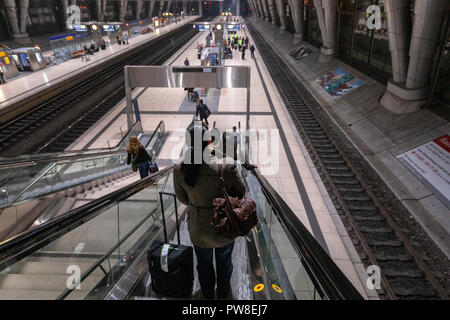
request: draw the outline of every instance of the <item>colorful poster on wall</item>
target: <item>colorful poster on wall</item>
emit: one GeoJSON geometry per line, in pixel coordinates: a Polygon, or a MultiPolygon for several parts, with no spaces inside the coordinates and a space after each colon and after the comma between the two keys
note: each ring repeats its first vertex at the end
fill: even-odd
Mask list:
{"type": "Polygon", "coordinates": [[[450,136],[446,135],[402,154],[398,155],[397,157],[422,183],[431,190],[434,195],[438,198],[450,209],[450,136]]]}
{"type": "Polygon", "coordinates": [[[355,77],[340,67],[337,68],[323,75],[318,79],[315,80],[335,99],[338,98],[363,85],[364,83],[363,81],[355,77]]]}

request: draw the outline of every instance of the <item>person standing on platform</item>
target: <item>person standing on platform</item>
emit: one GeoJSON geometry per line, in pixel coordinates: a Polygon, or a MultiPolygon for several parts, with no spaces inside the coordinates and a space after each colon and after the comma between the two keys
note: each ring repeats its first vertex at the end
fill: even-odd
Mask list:
{"type": "Polygon", "coordinates": [[[184,62],[184,64],[186,67],[190,66],[190,62],[189,61],[187,56],[184,62]]]}
{"type": "Polygon", "coordinates": [[[119,38],[119,35],[116,35],[116,37],[118,45],[121,45],[121,42],[119,38]]]}
{"type": "Polygon", "coordinates": [[[129,44],[128,39],[128,33],[125,33],[125,41],[127,45],[129,44]]]}
{"type": "Polygon", "coordinates": [[[1,60],[0,62],[0,84],[6,84],[6,82],[4,74],[5,74],[4,69],[5,66],[3,62],[1,60]]]}
{"type": "Polygon", "coordinates": [[[255,53],[255,49],[254,45],[251,45],[250,49],[251,53],[251,58],[255,59],[253,58],[255,58],[254,51],[255,53]]]}
{"type": "Polygon", "coordinates": [[[148,176],[150,171],[150,162],[152,161],[150,156],[143,145],[140,141],[136,136],[131,136],[126,150],[128,154],[127,160],[127,164],[132,164],[133,171],[137,171],[139,168],[140,177],[142,179],[148,176]]]}
{"type": "Polygon", "coordinates": [[[242,60],[245,60],[245,52],[246,48],[244,46],[242,49],[242,60]]]}

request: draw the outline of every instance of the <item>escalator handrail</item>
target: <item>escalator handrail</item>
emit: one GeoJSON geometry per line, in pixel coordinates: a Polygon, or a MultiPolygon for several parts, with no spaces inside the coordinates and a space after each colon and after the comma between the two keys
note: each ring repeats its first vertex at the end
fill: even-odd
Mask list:
{"type": "MultiPolygon", "coordinates": [[[[81,160],[87,158],[92,158],[120,154],[125,150],[119,148],[124,140],[132,129],[126,133],[117,145],[111,148],[98,148],[83,150],[77,150],[65,151],[60,153],[38,154],[33,154],[26,158],[24,156],[12,157],[0,157],[0,169],[16,168],[22,165],[35,165],[40,162],[62,161],[73,160],[81,160]]],[[[164,126],[164,121],[160,121],[150,139],[149,144],[160,127],[164,126]]],[[[137,121],[133,126],[133,129],[138,123],[137,121]]]]}
{"type": "MultiPolygon", "coordinates": [[[[11,207],[17,200],[21,198],[23,194],[44,177],[58,162],[61,163],[68,161],[76,162],[81,160],[98,159],[111,157],[111,156],[123,154],[126,150],[122,149],[115,151],[110,151],[99,153],[87,153],[79,155],[76,155],[57,157],[53,159],[54,163],[53,163],[47,168],[36,178],[23,189],[12,201],[7,204],[7,207],[11,207]]],[[[157,133],[161,127],[164,134],[165,130],[165,125],[164,121],[160,121],[158,125],[145,146],[147,148],[157,133]]],[[[33,165],[35,165],[40,161],[48,162],[52,162],[52,159],[46,158],[48,159],[41,159],[38,161],[34,161],[33,165]]],[[[8,167],[2,167],[2,165],[0,161],[0,168],[4,169],[8,167]]],[[[14,167],[17,167],[19,162],[15,162],[14,167]]],[[[127,133],[121,141],[127,137],[128,133],[127,133]]],[[[25,163],[29,163],[28,159],[25,163]]],[[[89,149],[92,150],[98,150],[96,149],[89,149]]],[[[81,150],[82,153],[85,150],[81,150]]],[[[78,152],[76,151],[70,151],[73,152],[78,152]]],[[[135,125],[138,123],[136,121],[135,125]]]]}
{"type": "Polygon", "coordinates": [[[258,180],[261,186],[263,192],[272,209],[279,219],[281,225],[294,248],[302,259],[302,262],[308,270],[312,280],[324,297],[331,300],[361,300],[364,298],[360,294],[330,257],[300,221],[295,214],[270,184],[260,173],[258,169],[253,169],[252,172],[258,180]]]}
{"type": "Polygon", "coordinates": [[[94,218],[108,209],[155,183],[172,172],[173,165],[158,172],[95,200],[68,212],[56,218],[42,224],[30,230],[26,231],[0,243],[0,271],[38,250],[58,238],[73,230],[88,221],[94,218]]]}

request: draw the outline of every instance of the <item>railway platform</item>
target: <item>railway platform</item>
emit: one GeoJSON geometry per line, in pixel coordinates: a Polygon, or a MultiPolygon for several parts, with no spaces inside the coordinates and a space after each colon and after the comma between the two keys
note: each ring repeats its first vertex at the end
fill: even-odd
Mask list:
{"type": "MultiPolygon", "coordinates": [[[[198,44],[205,44],[212,33],[186,26],[199,17],[190,17],[172,26],[177,42],[163,32],[132,38],[129,46],[116,46],[99,52],[87,63],[76,60],[9,82],[5,87],[17,84],[24,96],[6,91],[10,98],[3,100],[0,86],[0,113],[51,87],[72,82],[55,109],[36,109],[2,126],[4,152],[0,160],[0,299],[170,300],[177,297],[158,293],[153,269],[159,263],[149,261],[149,247],[156,240],[166,243],[191,246],[192,214],[200,215],[200,209],[177,198],[186,188],[177,186],[175,176],[186,146],[186,128],[200,126],[223,142],[231,135],[239,158],[234,158],[237,173],[246,186],[247,196],[256,202],[257,223],[246,235],[235,239],[232,259],[231,294],[226,299],[243,300],[321,300],[448,299],[450,232],[450,128],[448,120],[426,109],[403,115],[393,114],[379,103],[387,87],[335,58],[325,57],[322,51],[263,19],[235,17],[240,22],[238,37],[249,37],[249,44],[256,47],[255,56],[233,49],[233,58],[221,60],[222,67],[198,58],[198,44]],[[133,170],[126,147],[132,136],[137,136],[160,169],[146,177],[133,170]],[[205,125],[196,119],[196,104],[188,98],[187,87],[193,87],[212,112],[205,125]],[[99,85],[83,91],[75,79],[88,70],[84,78],[99,85]],[[80,275],[71,283],[69,269],[74,267],[80,275]],[[22,143],[25,151],[17,155],[9,152],[22,143]],[[45,141],[24,143],[35,134],[45,141]],[[62,99],[72,94],[73,106],[62,99]],[[154,47],[145,43],[159,36],[154,47]],[[30,113],[38,117],[26,123],[30,113]],[[17,131],[7,133],[8,125],[17,131]]],[[[194,268],[192,295],[186,299],[205,299],[201,291],[199,269],[194,268]]],[[[223,17],[208,18],[215,36],[222,37],[222,29],[216,25],[223,17]]],[[[159,257],[161,270],[173,268],[163,249],[159,257]]],[[[227,154],[218,147],[212,155],[219,162],[227,154]]],[[[206,148],[215,149],[217,139],[210,139],[206,148]]],[[[53,102],[41,94],[44,105],[53,102]]],[[[192,262],[198,266],[197,251],[192,262]]]]}
{"type": "MultiPolygon", "coordinates": [[[[336,126],[353,145],[405,207],[447,257],[450,257],[450,220],[449,191],[448,184],[440,188],[432,184],[433,177],[419,174],[403,161],[404,157],[434,141],[439,138],[446,139],[450,133],[450,125],[447,120],[425,109],[409,114],[395,114],[385,109],[379,102],[387,87],[337,59],[320,60],[321,51],[305,41],[298,42],[291,33],[283,32],[263,20],[252,17],[249,21],[300,80],[309,96],[332,120],[336,126]],[[349,73],[362,81],[363,85],[340,97],[333,97],[317,82],[322,76],[338,68],[349,73]],[[302,47],[308,49],[310,54],[297,61],[289,54],[302,47]]],[[[448,146],[443,151],[443,160],[448,164],[439,170],[447,168],[450,157],[448,146]]],[[[441,173],[448,177],[448,171],[441,173]]]]}
{"type": "Polygon", "coordinates": [[[57,65],[49,66],[41,70],[34,72],[27,72],[9,79],[7,83],[0,86],[0,114],[4,113],[9,107],[42,91],[66,81],[80,76],[96,66],[132,49],[134,47],[149,41],[172,30],[174,30],[197,19],[199,16],[188,16],[179,23],[172,23],[163,27],[157,28],[154,32],[136,36],[129,39],[129,45],[119,45],[113,42],[108,46],[106,50],[102,50],[89,57],[89,61],[81,61],[81,58],[75,58],[57,65]]]}
{"type": "MultiPolygon", "coordinates": [[[[338,215],[335,207],[315,167],[293,125],[270,76],[258,52],[256,61],[252,59],[248,49],[244,60],[242,60],[240,51],[234,50],[233,59],[225,59],[225,66],[251,66],[251,93],[250,110],[246,109],[245,89],[217,89],[211,88],[201,97],[213,112],[208,121],[222,132],[240,124],[242,130],[250,129],[261,130],[276,130],[279,134],[279,149],[274,157],[279,159],[279,170],[264,175],[274,188],[294,211],[297,217],[322,245],[336,263],[365,299],[378,299],[377,291],[368,289],[365,284],[367,273],[338,215]]],[[[164,121],[168,136],[158,156],[159,168],[167,168],[178,161],[184,142],[184,130],[192,120],[196,105],[187,99],[184,89],[164,88],[136,88],[132,96],[137,99],[143,128],[154,128],[160,121],[164,121]]],[[[125,101],[121,101],[111,112],[106,115],[67,149],[73,150],[108,147],[118,142],[127,126],[127,117],[125,111],[125,101]]],[[[181,66],[187,57],[191,66],[201,66],[197,56],[197,43],[205,43],[207,33],[199,33],[164,64],[172,66],[181,66]]],[[[287,273],[295,279],[296,266],[293,258],[292,265],[287,266],[287,273]]],[[[298,290],[296,294],[299,299],[308,299],[312,293],[298,290]]],[[[238,32],[239,36],[249,36],[250,44],[254,43],[252,36],[244,29],[238,32]]],[[[258,165],[261,170],[268,169],[274,164],[264,164],[262,160],[258,165]]],[[[301,287],[302,279],[293,280],[301,287]]],[[[286,257],[291,253],[285,252],[286,257]]]]}

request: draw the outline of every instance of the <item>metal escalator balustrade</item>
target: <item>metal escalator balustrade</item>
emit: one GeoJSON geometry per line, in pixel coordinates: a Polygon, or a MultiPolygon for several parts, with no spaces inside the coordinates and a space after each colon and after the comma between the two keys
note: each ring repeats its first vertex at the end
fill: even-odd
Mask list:
{"type": "MultiPolygon", "coordinates": [[[[172,168],[167,168],[153,175],[78,208],[62,216],[41,225],[25,233],[12,238],[0,244],[0,299],[103,299],[127,268],[156,235],[161,228],[158,210],[160,206],[158,199],[159,192],[173,192],[172,175],[172,168]]],[[[165,199],[164,207],[167,219],[172,219],[171,214],[174,210],[173,200],[165,199]]]]}
{"type": "Polygon", "coordinates": [[[251,174],[247,175],[246,180],[249,187],[251,196],[257,204],[258,215],[260,220],[254,231],[254,236],[258,238],[260,258],[264,266],[265,276],[269,286],[268,292],[273,299],[290,299],[313,300],[321,299],[330,300],[358,300],[363,299],[361,295],[343,273],[285,202],[265,178],[261,175],[257,169],[253,169],[251,174]]]}
{"type": "Polygon", "coordinates": [[[112,148],[107,148],[83,150],[76,150],[54,154],[40,154],[0,159],[0,207],[9,207],[18,202],[58,191],[96,179],[129,169],[126,163],[127,155],[125,148],[128,143],[130,136],[135,135],[140,137],[152,157],[156,155],[160,148],[165,134],[165,123],[161,121],[151,136],[144,134],[141,123],[137,122],[122,138],[117,145],[112,148]]]}

